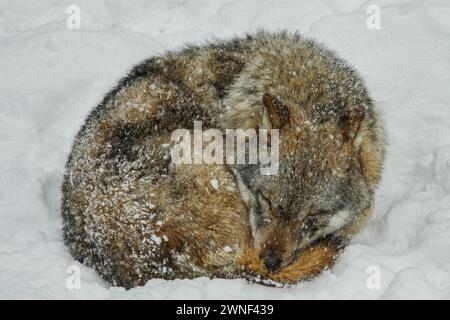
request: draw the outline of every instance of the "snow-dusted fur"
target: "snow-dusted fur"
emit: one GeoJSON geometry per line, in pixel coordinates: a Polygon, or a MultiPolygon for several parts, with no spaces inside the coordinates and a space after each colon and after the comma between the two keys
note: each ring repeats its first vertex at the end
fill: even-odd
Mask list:
{"type": "Polygon", "coordinates": [[[362,81],[354,70],[332,52],[313,41],[285,33],[275,34],[261,32],[254,36],[196,46],[149,59],[134,68],[90,115],[76,138],[67,166],[64,182],[62,209],[65,241],[73,256],[84,264],[94,267],[104,278],[114,284],[129,287],[140,285],[153,278],[190,278],[198,276],[238,277],[250,274],[283,282],[293,282],[310,277],[331,264],[340,244],[363,227],[372,210],[373,192],[379,180],[384,148],[383,130],[375,109],[362,81]],[[276,128],[280,130],[280,169],[276,176],[260,176],[258,165],[215,166],[173,165],[170,159],[170,133],[177,128],[192,128],[194,120],[202,120],[204,128],[276,128]]]}

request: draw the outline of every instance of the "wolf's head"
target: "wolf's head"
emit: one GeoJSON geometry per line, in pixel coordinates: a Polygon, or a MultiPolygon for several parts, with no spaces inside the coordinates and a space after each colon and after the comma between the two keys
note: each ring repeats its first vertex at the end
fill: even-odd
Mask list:
{"type": "Polygon", "coordinates": [[[276,175],[260,175],[260,165],[232,165],[243,198],[249,210],[255,248],[268,269],[274,271],[293,262],[300,253],[313,242],[325,236],[334,234],[353,223],[355,218],[370,206],[374,188],[377,184],[384,151],[384,131],[364,84],[355,70],[331,51],[313,41],[303,39],[299,36],[284,34],[272,35],[262,32],[253,44],[249,61],[224,98],[225,113],[222,121],[224,128],[254,128],[279,129],[279,168],[276,175]]]}
{"type": "Polygon", "coordinates": [[[254,245],[268,270],[273,272],[294,262],[305,248],[313,242],[326,236],[337,232],[352,222],[356,216],[369,206],[372,195],[371,181],[367,171],[367,158],[371,156],[364,143],[364,120],[367,116],[365,106],[357,106],[319,117],[314,112],[308,113],[308,108],[303,108],[290,99],[265,93],[262,98],[263,105],[260,127],[279,129],[279,169],[276,175],[261,175],[259,165],[234,165],[233,169],[243,198],[249,209],[254,245]]]}

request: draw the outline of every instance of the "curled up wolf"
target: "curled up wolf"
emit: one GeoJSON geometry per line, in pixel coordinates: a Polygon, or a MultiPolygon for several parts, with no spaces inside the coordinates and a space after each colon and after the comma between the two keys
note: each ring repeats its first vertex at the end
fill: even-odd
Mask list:
{"type": "Polygon", "coordinates": [[[348,64],[322,45],[296,34],[260,32],[254,35],[195,46],[153,57],[134,67],[90,114],[76,137],[67,164],[63,187],[62,213],[64,222],[63,230],[65,242],[74,258],[96,269],[103,278],[112,284],[128,288],[143,285],[152,278],[176,279],[200,277],[249,278],[265,284],[286,284],[308,279],[331,266],[351,236],[363,228],[373,209],[374,190],[379,181],[384,149],[384,132],[376,109],[361,78],[348,64]],[[279,129],[279,165],[276,175],[261,175],[259,164],[174,164],[170,157],[172,131],[180,128],[193,129],[194,121],[202,121],[203,128],[234,129],[279,129]]]}

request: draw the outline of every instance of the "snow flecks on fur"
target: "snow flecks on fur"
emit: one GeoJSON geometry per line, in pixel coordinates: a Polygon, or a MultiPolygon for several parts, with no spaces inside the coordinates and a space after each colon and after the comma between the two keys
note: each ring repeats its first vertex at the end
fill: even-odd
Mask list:
{"type": "Polygon", "coordinates": [[[315,274],[333,262],[322,254],[319,266],[293,261],[295,253],[326,235],[316,230],[326,230],[334,209],[346,209],[353,218],[372,202],[372,191],[378,180],[383,154],[383,133],[371,101],[359,76],[331,51],[316,43],[296,35],[261,33],[246,38],[191,47],[147,60],[133,69],[90,115],[77,137],[68,163],[64,186],[63,212],[65,241],[74,257],[97,270],[107,281],[130,288],[154,278],[168,279],[201,276],[241,277],[258,264],[259,276],[290,282],[315,274]],[[205,128],[269,128],[273,125],[281,129],[280,171],[276,176],[262,177],[246,166],[235,168],[249,189],[249,199],[244,203],[241,192],[229,167],[222,165],[206,166],[174,165],[170,160],[171,132],[178,128],[192,128],[194,120],[201,120],[205,128]],[[260,260],[263,248],[283,251],[283,270],[269,277],[260,260]],[[263,242],[251,241],[249,216],[256,207],[277,209],[277,218],[267,219],[264,212],[255,219],[263,218],[257,229],[263,242]],[[258,251],[253,260],[240,265],[243,253],[253,244],[258,251]],[[266,206],[251,201],[262,201],[257,193],[270,203],[266,206]],[[274,222],[280,217],[287,221],[284,225],[274,222]],[[306,220],[308,213],[323,213],[306,220]]]}
{"type": "Polygon", "coordinates": [[[219,185],[219,183],[217,179],[211,179],[210,182],[212,187],[216,190],[218,189],[219,185]]]}

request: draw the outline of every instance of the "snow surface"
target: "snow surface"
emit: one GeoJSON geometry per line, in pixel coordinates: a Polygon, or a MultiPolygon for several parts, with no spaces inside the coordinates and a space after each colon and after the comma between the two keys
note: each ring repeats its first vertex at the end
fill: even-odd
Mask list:
{"type": "Polygon", "coordinates": [[[209,299],[236,298],[353,299],[427,298],[450,299],[450,4],[449,0],[421,1],[385,0],[374,1],[304,0],[260,1],[256,0],[220,1],[162,0],[128,2],[119,0],[17,1],[0,0],[0,298],[118,298],[178,298],[209,299]],[[327,43],[360,71],[381,111],[387,127],[389,143],[383,181],[377,192],[375,213],[367,228],[353,240],[333,269],[312,281],[285,288],[267,288],[241,280],[205,279],[166,281],[153,279],[144,286],[127,291],[122,288],[111,288],[91,269],[76,263],[67,252],[62,241],[59,206],[63,169],[73,138],[89,111],[132,65],[153,54],[176,48],[186,41],[194,42],[255,31],[259,25],[271,30],[296,30],[327,43]],[[381,30],[368,30],[366,8],[373,4],[381,6],[381,30]],[[81,9],[81,30],[67,30],[67,6],[77,4],[81,9]],[[81,289],[69,290],[66,285],[69,275],[66,269],[72,265],[80,266],[81,274],[81,289]],[[380,288],[373,287],[371,272],[380,271],[380,288]]]}

